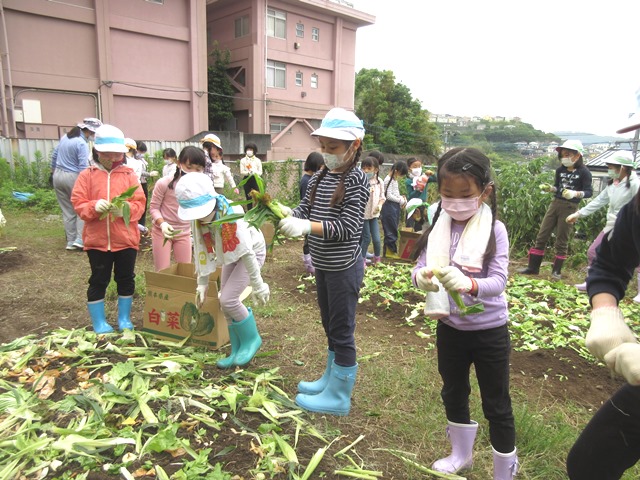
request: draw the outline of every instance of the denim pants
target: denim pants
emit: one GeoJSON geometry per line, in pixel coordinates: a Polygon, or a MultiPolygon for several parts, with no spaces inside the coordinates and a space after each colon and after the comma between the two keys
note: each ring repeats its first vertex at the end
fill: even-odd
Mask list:
{"type": "Polygon", "coordinates": [[[567,460],[567,472],[570,480],[616,480],[621,478],[624,472],[635,464],[640,458],[640,386],[632,386],[626,383],[600,408],[589,422],[569,452],[567,460]]]}
{"type": "Polygon", "coordinates": [[[485,330],[463,331],[439,322],[437,328],[437,341],[438,369],[443,381],[441,393],[448,421],[457,423],[470,424],[469,398],[471,390],[469,378],[471,364],[474,365],[480,391],[484,416],[489,422],[489,433],[492,446],[500,453],[511,453],[515,447],[515,428],[509,389],[509,360],[511,345],[507,325],[485,330]]]}
{"type": "Polygon", "coordinates": [[[395,253],[397,253],[397,248],[398,230],[400,218],[400,210],[401,212],[400,204],[390,201],[386,201],[382,206],[380,218],[381,220],[384,233],[384,243],[385,247],[395,253]]]}
{"type": "Polygon", "coordinates": [[[380,257],[381,253],[381,244],[378,221],[378,218],[373,218],[371,219],[365,219],[363,224],[362,245],[362,258],[366,258],[366,256],[370,242],[373,241],[374,256],[380,257]]]}
{"type": "Polygon", "coordinates": [[[362,261],[356,261],[351,267],[340,271],[331,271],[316,269],[316,286],[322,323],[328,342],[328,349],[335,352],[335,364],[347,367],[356,365],[355,330],[355,317],[359,294],[364,275],[364,265],[362,261]]]}
{"type": "Polygon", "coordinates": [[[101,300],[105,298],[106,290],[110,282],[112,270],[114,274],[114,279],[117,285],[117,292],[119,296],[130,296],[134,294],[135,288],[135,275],[134,271],[137,254],[137,250],[132,248],[116,251],[117,252],[94,250],[96,249],[87,250],[91,271],[87,293],[87,298],[89,302],[101,300]]]}

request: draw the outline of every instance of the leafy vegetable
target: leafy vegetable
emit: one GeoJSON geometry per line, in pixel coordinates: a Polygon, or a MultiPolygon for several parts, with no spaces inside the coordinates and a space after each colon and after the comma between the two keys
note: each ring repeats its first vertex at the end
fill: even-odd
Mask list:
{"type": "MultiPolygon", "coordinates": [[[[122,210],[122,217],[126,226],[128,227],[130,223],[130,206],[128,200],[132,197],[138,187],[137,185],[128,189],[121,194],[111,199],[111,209],[100,216],[100,220],[105,218],[115,210],[122,210]]],[[[117,217],[111,214],[111,221],[115,221],[117,217]]]]}
{"type": "MultiPolygon", "coordinates": [[[[452,290],[447,290],[448,295],[449,294],[460,311],[460,315],[463,316],[484,312],[484,306],[481,302],[468,306],[464,302],[462,297],[458,291],[452,290]]],[[[436,268],[432,269],[432,270],[437,279],[441,281],[442,275],[440,269],[436,268]]]]}
{"type": "Polygon", "coordinates": [[[251,190],[250,195],[253,201],[254,205],[249,211],[245,213],[244,218],[249,224],[259,229],[265,222],[269,221],[273,223],[277,230],[279,221],[286,216],[283,211],[283,205],[277,200],[272,198],[265,190],[265,184],[260,176],[253,174],[255,180],[259,190],[251,190]]]}

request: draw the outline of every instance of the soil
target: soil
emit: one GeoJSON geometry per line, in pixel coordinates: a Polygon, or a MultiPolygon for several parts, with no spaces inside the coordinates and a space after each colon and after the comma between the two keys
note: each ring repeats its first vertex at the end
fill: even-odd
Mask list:
{"type": "MultiPolygon", "coordinates": [[[[66,251],[64,239],[43,242],[30,238],[21,239],[17,250],[0,253],[0,344],[28,334],[40,335],[59,327],[70,329],[86,327],[89,321],[85,303],[85,295],[89,269],[86,253],[78,251],[66,251]]],[[[279,365],[283,378],[292,380],[287,392],[295,393],[295,381],[317,370],[318,364],[322,362],[320,345],[324,345],[324,337],[319,326],[315,293],[310,288],[303,292],[298,288],[304,273],[300,258],[301,242],[288,242],[275,247],[263,269],[263,276],[272,289],[272,301],[281,301],[300,311],[296,325],[268,317],[257,320],[264,340],[261,352],[254,362],[268,369],[279,365]],[[287,342],[293,335],[306,338],[307,350],[296,352],[297,359],[309,354],[309,367],[302,366],[287,352],[287,342]],[[305,312],[315,317],[311,327],[305,324],[305,312]]],[[[595,410],[622,384],[621,380],[611,378],[607,368],[584,360],[570,349],[527,352],[512,351],[511,388],[524,398],[534,398],[539,402],[551,404],[570,400],[587,410],[595,410]]],[[[379,345],[392,346],[409,351],[423,351],[426,341],[415,334],[415,330],[402,321],[408,312],[396,304],[372,306],[378,302],[371,302],[370,306],[360,305],[358,309],[356,339],[359,345],[379,345]]],[[[351,414],[347,417],[331,419],[331,424],[347,437],[355,438],[366,431],[368,448],[386,446],[383,432],[377,429],[365,401],[359,400],[356,389],[351,414]]],[[[233,472],[246,472],[252,467],[246,463],[253,457],[239,449],[223,458],[233,472]]],[[[377,461],[377,467],[385,472],[385,478],[403,478],[392,473],[401,469],[396,458],[369,452],[377,461]]],[[[137,273],[152,268],[151,250],[145,245],[138,256],[137,273]]],[[[143,298],[134,298],[132,319],[137,329],[142,327],[143,298]]],[[[114,477],[96,473],[87,477],[94,480],[114,477]]],[[[7,238],[0,238],[0,247],[13,246],[7,238]]],[[[218,437],[216,441],[223,445],[237,440],[218,437]]],[[[321,445],[311,444],[303,447],[313,452],[321,445]]],[[[323,478],[339,478],[329,474],[323,478]]],[[[246,418],[249,429],[252,420],[246,418]]]]}

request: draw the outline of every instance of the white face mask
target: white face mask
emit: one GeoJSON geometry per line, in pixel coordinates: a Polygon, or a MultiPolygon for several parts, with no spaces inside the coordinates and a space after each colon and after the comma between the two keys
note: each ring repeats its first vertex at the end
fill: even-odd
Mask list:
{"type": "Polygon", "coordinates": [[[254,155],[254,154],[253,150],[248,150],[247,149],[246,154],[249,157],[253,157],[254,155]]]}
{"type": "Polygon", "coordinates": [[[614,169],[608,169],[607,173],[610,178],[614,179],[614,180],[619,178],[620,174],[621,173],[617,171],[614,169]]]}
{"type": "Polygon", "coordinates": [[[351,146],[349,146],[345,153],[339,154],[334,154],[322,153],[325,165],[327,169],[332,170],[339,168],[344,165],[345,161],[345,156],[350,152],[351,146]]]}
{"type": "Polygon", "coordinates": [[[573,166],[573,162],[574,163],[569,157],[563,157],[561,160],[562,165],[568,168],[569,167],[573,166]]]}
{"type": "Polygon", "coordinates": [[[421,168],[414,168],[412,169],[411,170],[411,175],[414,177],[420,176],[422,172],[421,168]]]}

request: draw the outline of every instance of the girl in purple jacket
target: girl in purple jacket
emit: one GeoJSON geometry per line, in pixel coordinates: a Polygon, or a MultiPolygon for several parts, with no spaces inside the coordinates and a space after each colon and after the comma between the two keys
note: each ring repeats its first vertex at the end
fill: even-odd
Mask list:
{"type": "Polygon", "coordinates": [[[492,447],[495,479],[512,479],[518,468],[515,444],[515,429],[509,389],[509,370],[510,338],[507,326],[508,318],[507,302],[504,292],[507,283],[509,242],[504,224],[496,219],[496,189],[491,177],[490,160],[479,150],[472,148],[455,148],[444,154],[438,163],[437,180],[441,199],[431,227],[418,239],[413,255],[417,262],[412,274],[413,285],[426,291],[425,314],[438,320],[437,333],[438,368],[443,382],[441,393],[448,421],[447,433],[452,446],[452,454],[433,463],[432,469],[448,473],[457,473],[471,467],[473,447],[479,423],[470,419],[469,398],[471,389],[469,379],[470,365],[474,365],[482,400],[483,412],[489,423],[489,435],[492,447]],[[447,291],[458,291],[466,305],[481,304],[484,310],[479,313],[462,312],[447,291]]]}

